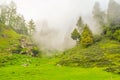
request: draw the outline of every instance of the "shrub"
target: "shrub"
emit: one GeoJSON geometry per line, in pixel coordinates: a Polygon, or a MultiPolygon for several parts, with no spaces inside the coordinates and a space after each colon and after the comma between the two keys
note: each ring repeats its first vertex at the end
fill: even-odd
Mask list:
{"type": "Polygon", "coordinates": [[[116,30],[114,34],[113,33],[113,37],[117,40],[120,41],[120,30],[116,30]]]}
{"type": "Polygon", "coordinates": [[[94,35],[94,42],[98,42],[102,40],[102,36],[100,35],[94,35]]]}
{"type": "Polygon", "coordinates": [[[114,73],[119,74],[120,74],[120,66],[117,66],[113,67],[109,67],[105,69],[105,71],[114,73]]]}
{"type": "MultiPolygon", "coordinates": [[[[32,56],[38,56],[38,54],[40,54],[40,51],[39,48],[35,46],[35,47],[32,48],[31,51],[33,53],[32,56]]],[[[40,56],[40,55],[39,56],[40,56]]]]}
{"type": "Polygon", "coordinates": [[[69,51],[64,52],[64,56],[67,56],[65,57],[58,62],[60,65],[69,66],[74,66],[89,67],[104,67],[108,66],[113,65],[112,61],[108,59],[105,55],[103,51],[104,50],[99,47],[95,45],[90,46],[92,47],[84,48],[77,47],[74,49],[72,49],[69,51]]]}

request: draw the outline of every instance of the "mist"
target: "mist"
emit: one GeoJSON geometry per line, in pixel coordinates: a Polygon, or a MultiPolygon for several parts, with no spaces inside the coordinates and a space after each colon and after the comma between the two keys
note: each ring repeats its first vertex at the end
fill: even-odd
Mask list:
{"type": "MultiPolygon", "coordinates": [[[[71,31],[76,27],[76,24],[79,17],[82,16],[84,23],[87,23],[92,31],[93,31],[93,33],[97,34],[101,31],[99,27],[95,27],[97,26],[93,19],[92,18],[92,11],[95,1],[99,1],[101,6],[102,11],[103,10],[107,9],[107,5],[109,0],[12,0],[13,1],[17,4],[17,12],[18,12],[24,15],[25,18],[28,22],[31,18],[32,19],[35,21],[36,25],[36,32],[33,37],[37,44],[39,44],[40,47],[44,47],[46,49],[55,50],[53,49],[62,50],[73,47],[75,45],[75,41],[72,40],[70,36],[71,31]]],[[[11,1],[11,0],[0,0],[0,3],[7,3],[11,1]]],[[[119,0],[115,0],[119,2],[120,2],[119,0]]]]}

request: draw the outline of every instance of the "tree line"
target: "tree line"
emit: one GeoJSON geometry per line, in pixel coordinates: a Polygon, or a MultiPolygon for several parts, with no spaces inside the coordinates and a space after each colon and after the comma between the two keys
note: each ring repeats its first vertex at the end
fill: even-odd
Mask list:
{"type": "MultiPolygon", "coordinates": [[[[113,0],[110,0],[108,4],[108,7],[106,11],[105,9],[105,11],[101,9],[99,2],[95,2],[92,13],[93,13],[93,17],[96,23],[100,25],[102,30],[102,33],[99,35],[103,37],[107,37],[113,40],[115,40],[120,41],[120,9],[119,11],[120,7],[120,4],[113,0]]],[[[86,47],[94,43],[94,41],[95,43],[97,39],[94,39],[99,37],[99,36],[95,36],[89,28],[90,27],[86,24],[84,24],[84,21],[83,21],[81,16],[78,20],[76,25],[78,26],[73,30],[73,32],[71,34],[71,38],[74,40],[76,40],[76,43],[79,44],[79,43],[86,47]]]]}
{"type": "Polygon", "coordinates": [[[13,1],[8,4],[4,4],[0,5],[0,24],[2,24],[6,26],[7,28],[11,28],[16,32],[20,34],[28,35],[32,35],[32,34],[35,30],[35,24],[33,20],[32,19],[27,23],[24,18],[24,16],[18,13],[17,12],[17,6],[16,5],[13,1]]]}

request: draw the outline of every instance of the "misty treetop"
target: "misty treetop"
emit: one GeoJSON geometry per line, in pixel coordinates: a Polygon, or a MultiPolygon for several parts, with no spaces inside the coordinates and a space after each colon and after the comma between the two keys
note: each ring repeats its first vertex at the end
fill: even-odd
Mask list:
{"type": "Polygon", "coordinates": [[[20,34],[22,34],[26,35],[31,34],[31,30],[32,32],[35,31],[35,27],[34,22],[32,19],[29,23],[26,23],[26,22],[23,15],[22,15],[18,13],[17,12],[17,8],[16,4],[12,1],[10,4],[6,4],[2,5],[4,4],[0,5],[0,24],[6,25],[6,27],[11,28],[15,31],[20,34]]]}
{"type": "Polygon", "coordinates": [[[82,31],[84,27],[84,23],[82,19],[82,17],[79,17],[77,24],[76,24],[79,32],[81,33],[81,31],[82,31]]]}
{"type": "Polygon", "coordinates": [[[108,9],[103,11],[101,8],[100,4],[98,3],[100,2],[96,2],[93,8],[93,12],[91,13],[93,13],[93,17],[99,25],[104,26],[102,25],[110,24],[117,19],[119,19],[120,17],[120,9],[119,11],[120,7],[120,4],[118,3],[114,0],[109,0],[108,7],[108,9]]]}
{"type": "Polygon", "coordinates": [[[29,32],[32,36],[33,32],[35,32],[35,24],[33,20],[31,19],[28,24],[29,32]]]}
{"type": "Polygon", "coordinates": [[[106,18],[105,20],[106,17],[105,12],[101,10],[99,2],[96,2],[93,8],[93,12],[91,13],[93,13],[93,17],[96,21],[98,24],[102,25],[106,24],[105,23],[106,18]]]}
{"type": "Polygon", "coordinates": [[[119,18],[120,18],[120,4],[114,1],[115,0],[110,0],[108,5],[107,16],[109,22],[111,22],[119,18]]]}

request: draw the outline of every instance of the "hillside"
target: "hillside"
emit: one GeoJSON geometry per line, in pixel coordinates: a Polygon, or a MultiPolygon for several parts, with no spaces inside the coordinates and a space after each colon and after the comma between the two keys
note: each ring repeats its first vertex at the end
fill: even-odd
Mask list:
{"type": "Polygon", "coordinates": [[[4,25],[1,25],[0,23],[0,67],[2,67],[8,64],[11,65],[13,65],[13,63],[20,60],[18,57],[14,56],[14,54],[24,55],[29,56],[40,56],[40,51],[34,42],[32,42],[30,38],[25,35],[19,34],[15,32],[12,28],[9,28],[4,25]],[[8,63],[12,61],[13,61],[15,62],[12,63],[8,63]]]}
{"type": "Polygon", "coordinates": [[[65,51],[63,55],[62,54],[61,59],[58,63],[58,64],[66,66],[74,66],[78,67],[78,66],[86,68],[93,67],[103,67],[106,69],[103,69],[109,72],[112,72],[120,74],[120,43],[114,40],[111,40],[106,38],[104,39],[103,39],[100,41],[94,44],[93,45],[88,47],[89,48],[84,48],[80,45],[77,46],[71,49],[65,51]]]}
{"type": "Polygon", "coordinates": [[[5,25],[0,24],[0,53],[5,52],[3,53],[8,52],[9,52],[9,51],[13,46],[14,45],[19,44],[19,39],[22,37],[20,36],[22,35],[18,34],[10,28],[3,26],[5,25]]]}

